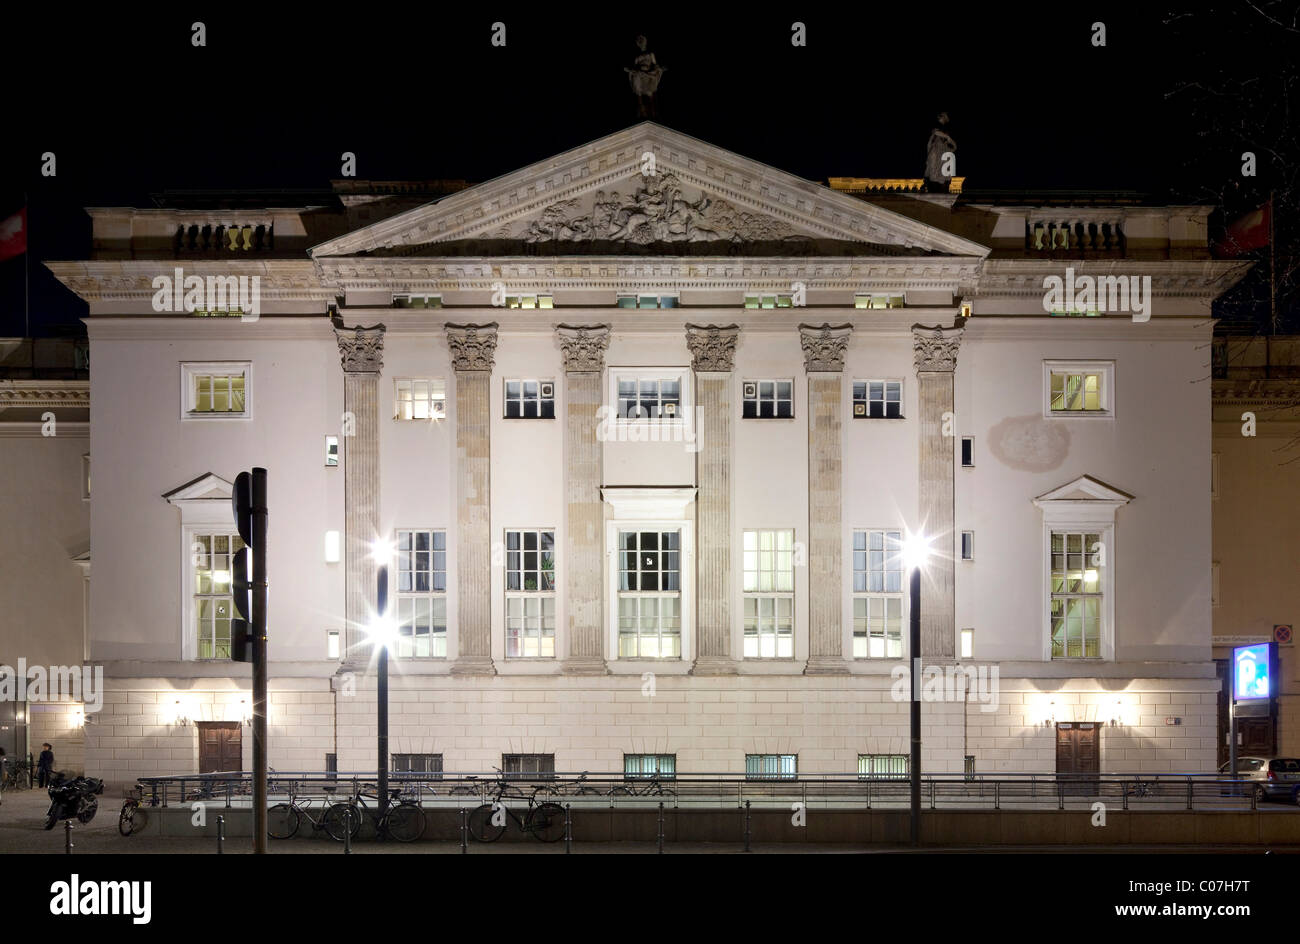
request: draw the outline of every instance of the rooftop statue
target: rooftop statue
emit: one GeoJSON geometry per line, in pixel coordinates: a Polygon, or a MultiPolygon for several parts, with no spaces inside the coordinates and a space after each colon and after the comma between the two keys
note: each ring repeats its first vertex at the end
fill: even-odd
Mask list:
{"type": "Polygon", "coordinates": [[[656,119],[656,93],[662,74],[667,70],[658,64],[653,52],[648,50],[646,36],[640,35],[635,39],[638,52],[631,67],[625,67],[632,89],[638,100],[638,116],[643,119],[656,119]]]}
{"type": "Polygon", "coordinates": [[[955,174],[955,160],[956,144],[948,129],[949,117],[945,111],[938,115],[936,125],[928,139],[925,177],[927,191],[947,193],[950,181],[955,174]],[[945,168],[944,153],[950,153],[954,156],[945,168]]]}

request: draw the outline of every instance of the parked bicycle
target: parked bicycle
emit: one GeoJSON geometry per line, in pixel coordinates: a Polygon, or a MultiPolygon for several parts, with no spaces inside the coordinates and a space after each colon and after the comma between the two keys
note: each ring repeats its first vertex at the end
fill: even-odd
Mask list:
{"type": "MultiPolygon", "coordinates": [[[[295,791],[291,791],[288,802],[274,805],[267,812],[267,835],[273,839],[289,839],[297,834],[304,819],[310,824],[313,834],[323,829],[332,839],[342,842],[347,831],[347,812],[349,804],[334,797],[336,787],[325,787],[324,806],[317,811],[310,805],[312,801],[300,802],[295,791]]],[[[352,818],[354,822],[351,830],[354,837],[360,825],[360,817],[357,811],[353,810],[352,818]]]]}
{"type": "Polygon", "coordinates": [[[588,771],[583,771],[576,781],[572,792],[574,796],[598,796],[605,795],[603,791],[591,784],[588,780],[588,771]]]}
{"type": "MultiPolygon", "coordinates": [[[[146,811],[141,808],[144,802],[142,785],[137,784],[127,795],[119,816],[119,831],[123,837],[128,837],[137,831],[143,830],[147,824],[148,818],[146,811]]],[[[157,793],[151,791],[148,801],[148,807],[156,807],[158,803],[157,793]]]]}
{"type": "Polygon", "coordinates": [[[469,819],[469,829],[472,836],[479,842],[493,842],[500,838],[506,830],[508,820],[513,820],[520,831],[531,835],[543,842],[555,842],[563,837],[565,830],[565,809],[557,803],[549,801],[538,803],[538,794],[547,795],[543,786],[536,786],[530,795],[512,787],[504,778],[497,782],[491,802],[485,803],[471,812],[469,819]],[[507,799],[527,800],[528,809],[522,817],[514,812],[505,801],[507,799]]]}
{"type": "Polygon", "coordinates": [[[611,796],[641,797],[648,796],[660,796],[677,797],[677,792],[673,787],[665,786],[658,776],[645,779],[630,780],[623,784],[614,786],[610,791],[611,796]]]}
{"type": "Polygon", "coordinates": [[[389,790],[390,800],[386,811],[381,815],[371,811],[366,799],[378,800],[377,786],[366,784],[355,789],[348,801],[334,805],[350,808],[352,812],[351,838],[355,838],[360,830],[363,819],[368,818],[374,826],[377,836],[388,837],[400,842],[413,842],[423,834],[427,822],[422,808],[414,801],[402,798],[402,789],[394,788],[389,790]]]}

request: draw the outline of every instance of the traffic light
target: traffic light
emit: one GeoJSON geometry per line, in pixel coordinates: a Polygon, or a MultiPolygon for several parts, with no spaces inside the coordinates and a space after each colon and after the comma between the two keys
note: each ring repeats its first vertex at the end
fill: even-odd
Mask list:
{"type": "Polygon", "coordinates": [[[246,545],[235,554],[232,567],[232,592],[237,616],[231,620],[231,661],[253,662],[251,592],[249,558],[250,550],[246,545]]]}
{"type": "Polygon", "coordinates": [[[238,531],[246,546],[237,552],[232,563],[232,594],[239,617],[232,620],[232,660],[252,662],[253,792],[253,837],[255,854],[266,853],[267,777],[268,763],[266,728],[267,714],[267,605],[268,601],[267,550],[268,513],[267,506],[267,469],[255,468],[237,475],[231,498],[232,508],[238,531]]]}

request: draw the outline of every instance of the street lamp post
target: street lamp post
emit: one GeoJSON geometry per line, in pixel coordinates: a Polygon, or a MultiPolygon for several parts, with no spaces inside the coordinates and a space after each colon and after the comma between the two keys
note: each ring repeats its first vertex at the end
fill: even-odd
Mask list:
{"type": "Polygon", "coordinates": [[[910,757],[910,839],[913,846],[920,844],[921,777],[921,701],[920,668],[921,635],[920,630],[920,598],[921,572],[919,563],[910,571],[909,630],[909,655],[911,660],[910,757]]]}
{"type": "MultiPolygon", "coordinates": [[[[388,785],[389,763],[388,738],[388,639],[386,633],[377,633],[374,638],[378,648],[377,659],[378,682],[377,689],[378,814],[382,823],[388,804],[388,785]]],[[[378,568],[377,611],[379,625],[384,625],[387,607],[388,587],[388,568],[385,563],[378,568]]]]}

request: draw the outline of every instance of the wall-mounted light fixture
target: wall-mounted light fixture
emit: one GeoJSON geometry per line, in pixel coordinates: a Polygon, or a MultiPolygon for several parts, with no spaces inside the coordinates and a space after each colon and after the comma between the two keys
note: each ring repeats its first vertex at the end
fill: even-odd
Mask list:
{"type": "Polygon", "coordinates": [[[181,700],[177,699],[174,703],[174,714],[173,723],[178,726],[186,726],[191,722],[187,711],[181,700]]]}

